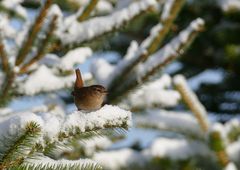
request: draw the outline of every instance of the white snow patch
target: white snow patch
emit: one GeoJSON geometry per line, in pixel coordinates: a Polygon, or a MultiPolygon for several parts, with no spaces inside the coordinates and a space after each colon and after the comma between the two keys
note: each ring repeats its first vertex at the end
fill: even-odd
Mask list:
{"type": "Polygon", "coordinates": [[[81,132],[85,132],[87,130],[92,130],[96,128],[100,128],[101,129],[105,127],[106,125],[115,126],[120,126],[124,124],[128,126],[131,126],[131,112],[123,110],[116,106],[109,105],[105,105],[100,109],[94,112],[86,113],[84,113],[80,111],[76,111],[69,115],[68,116],[65,121],[64,125],[63,130],[71,129],[73,125],[79,128],[81,132]]]}
{"type": "Polygon", "coordinates": [[[62,57],[59,67],[60,68],[64,70],[72,70],[75,64],[79,64],[83,63],[86,59],[92,55],[92,50],[88,47],[79,47],[81,48],[77,48],[68,52],[65,56],[62,57]]]}
{"type": "Polygon", "coordinates": [[[96,153],[93,157],[93,161],[94,159],[97,163],[98,161],[100,165],[107,169],[113,169],[115,170],[123,168],[135,163],[139,164],[143,163],[144,160],[142,156],[138,153],[130,149],[126,149],[128,148],[114,151],[109,151],[96,153]]]}
{"type": "Polygon", "coordinates": [[[178,112],[174,112],[162,110],[149,110],[147,115],[145,116],[139,116],[135,117],[135,121],[137,125],[144,126],[148,126],[156,128],[162,130],[170,130],[178,132],[184,132],[201,138],[205,137],[204,136],[195,117],[190,114],[191,113],[178,112]]]}
{"type": "Polygon", "coordinates": [[[178,92],[174,90],[168,89],[171,85],[171,80],[170,76],[165,74],[160,78],[152,82],[142,86],[133,93],[131,93],[127,100],[130,107],[136,108],[151,107],[157,105],[159,105],[163,107],[171,107],[177,105],[180,99],[181,98],[179,93],[178,92]]]}
{"type": "Polygon", "coordinates": [[[173,159],[171,160],[177,160],[186,159],[190,157],[192,157],[196,155],[200,155],[204,156],[209,155],[209,150],[207,146],[202,143],[198,142],[191,142],[184,139],[175,139],[163,138],[159,138],[158,140],[157,138],[149,148],[143,151],[143,154],[149,159],[151,159],[153,157],[163,158],[162,157],[173,159]]]}

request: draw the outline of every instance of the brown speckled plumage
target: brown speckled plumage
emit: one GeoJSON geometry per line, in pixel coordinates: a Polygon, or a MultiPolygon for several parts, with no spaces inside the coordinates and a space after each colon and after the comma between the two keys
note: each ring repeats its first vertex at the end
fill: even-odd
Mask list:
{"type": "Polygon", "coordinates": [[[74,88],[74,90],[72,93],[72,94],[74,97],[74,102],[78,110],[83,110],[92,111],[101,108],[102,104],[107,93],[107,91],[104,86],[98,85],[87,86],[85,87],[83,86],[83,82],[81,76],[80,70],[78,68],[76,71],[76,80],[74,88]]]}

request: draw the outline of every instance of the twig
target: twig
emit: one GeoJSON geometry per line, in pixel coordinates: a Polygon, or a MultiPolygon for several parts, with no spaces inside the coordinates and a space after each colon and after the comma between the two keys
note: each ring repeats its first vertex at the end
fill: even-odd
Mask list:
{"type": "Polygon", "coordinates": [[[5,73],[8,73],[9,71],[9,65],[7,53],[6,54],[5,47],[3,41],[2,35],[0,35],[0,56],[1,60],[2,68],[5,73]]]}
{"type": "Polygon", "coordinates": [[[79,15],[77,19],[79,22],[83,21],[88,18],[93,10],[96,6],[99,0],[91,0],[83,10],[81,14],[79,15]]]}

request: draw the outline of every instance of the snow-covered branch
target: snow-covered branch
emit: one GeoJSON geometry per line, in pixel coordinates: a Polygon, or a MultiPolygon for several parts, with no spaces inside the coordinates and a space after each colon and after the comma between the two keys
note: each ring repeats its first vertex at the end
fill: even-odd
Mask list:
{"type": "Polygon", "coordinates": [[[204,135],[199,127],[196,119],[189,113],[177,112],[173,112],[161,110],[149,110],[147,116],[136,116],[134,120],[135,120],[137,126],[153,128],[165,131],[171,131],[182,134],[186,135],[187,137],[199,139],[203,140],[204,139],[204,135]]]}
{"type": "MultiPolygon", "coordinates": [[[[55,145],[62,142],[66,139],[73,138],[87,132],[95,131],[103,129],[112,128],[123,128],[127,129],[131,124],[131,112],[123,110],[116,106],[106,105],[98,110],[94,112],[86,113],[78,111],[72,113],[63,117],[55,115],[51,113],[42,113],[34,114],[36,113],[27,112],[15,115],[11,115],[0,122],[0,129],[1,147],[3,164],[4,163],[11,158],[11,160],[20,158],[19,153],[25,152],[26,157],[26,161],[22,161],[28,165],[28,159],[27,155],[35,151],[35,149],[31,150],[36,144],[40,144],[43,148],[38,151],[43,151],[45,147],[52,144],[55,145]],[[6,136],[10,136],[14,139],[12,144],[4,140],[7,140],[6,136]],[[18,156],[13,157],[14,153],[18,156]],[[28,134],[30,135],[31,139],[29,139],[28,134]],[[28,149],[23,146],[27,145],[28,149]],[[19,135],[23,132],[23,136],[19,135]],[[6,152],[7,156],[4,156],[6,152]]],[[[35,161],[37,161],[36,165],[42,166],[40,159],[35,161]]],[[[60,161],[58,162],[53,162],[53,167],[60,162],[64,163],[60,161]]],[[[83,163],[81,161],[74,163],[83,163]]],[[[23,156],[23,160],[25,160],[24,154],[23,156]]]]}
{"type": "Polygon", "coordinates": [[[83,22],[79,23],[77,20],[77,16],[72,16],[64,20],[63,25],[61,29],[62,31],[59,32],[59,36],[61,40],[62,45],[66,47],[71,46],[77,46],[82,43],[85,42],[89,41],[104,34],[111,32],[116,29],[118,29],[123,26],[126,22],[130,21],[136,17],[137,16],[149,10],[159,3],[155,0],[141,0],[141,1],[133,3],[128,7],[124,9],[115,12],[107,16],[93,18],[93,19],[83,22]],[[67,29],[67,34],[66,32],[67,29]]]}
{"type": "Polygon", "coordinates": [[[182,98],[187,105],[191,110],[193,112],[199,123],[199,124],[203,131],[207,132],[209,127],[209,124],[207,116],[207,112],[205,108],[200,102],[195,94],[188,86],[185,78],[181,75],[176,75],[173,80],[177,90],[178,90],[182,97],[182,98]]]}
{"type": "MultiPolygon", "coordinates": [[[[154,54],[150,56],[148,60],[140,65],[139,66],[136,70],[137,71],[124,78],[128,81],[126,81],[118,84],[118,86],[114,86],[115,88],[110,92],[112,92],[108,97],[108,101],[114,100],[118,100],[116,99],[120,96],[115,95],[121,93],[126,93],[133,89],[134,88],[140,83],[138,82],[144,82],[148,81],[149,77],[153,75],[158,71],[175,59],[183,54],[186,49],[192,42],[198,34],[202,29],[204,25],[204,21],[199,18],[193,21],[192,21],[190,25],[184,30],[180,32],[178,36],[176,37],[170,42],[154,54]]],[[[108,77],[111,78],[112,75],[108,77]]]]}
{"type": "Polygon", "coordinates": [[[142,86],[132,93],[129,96],[124,103],[125,104],[126,103],[131,110],[139,110],[148,108],[152,108],[156,106],[167,107],[172,107],[177,105],[179,100],[180,100],[180,95],[177,91],[170,89],[171,83],[171,78],[170,76],[165,74],[160,78],[153,81],[142,86]]]}

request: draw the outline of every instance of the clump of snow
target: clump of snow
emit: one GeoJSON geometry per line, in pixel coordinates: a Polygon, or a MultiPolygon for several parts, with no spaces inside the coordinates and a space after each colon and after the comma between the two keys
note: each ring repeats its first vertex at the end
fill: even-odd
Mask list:
{"type": "Polygon", "coordinates": [[[121,125],[131,126],[131,112],[118,108],[120,107],[109,105],[105,105],[100,109],[94,112],[86,113],[79,111],[74,112],[67,117],[63,126],[63,130],[67,130],[73,128],[71,127],[75,126],[79,128],[81,132],[85,132],[86,130],[101,129],[108,126],[123,126],[121,125]]]}
{"type": "Polygon", "coordinates": [[[101,58],[97,59],[96,59],[92,62],[91,67],[91,72],[99,84],[100,84],[107,87],[109,83],[110,77],[114,69],[114,66],[110,64],[105,60],[101,58]]]}
{"type": "Polygon", "coordinates": [[[133,57],[134,57],[138,50],[139,46],[137,42],[138,41],[132,41],[130,44],[130,45],[127,50],[127,52],[123,59],[123,60],[127,60],[132,58],[133,57]]]}
{"type": "Polygon", "coordinates": [[[12,135],[18,135],[21,130],[25,128],[25,126],[28,122],[33,121],[37,122],[40,126],[42,126],[44,125],[44,121],[41,118],[41,117],[34,114],[30,112],[24,112],[26,113],[17,114],[19,115],[14,115],[5,120],[0,123],[0,137],[12,135]]]}
{"type": "Polygon", "coordinates": [[[223,126],[225,126],[225,130],[228,135],[232,130],[236,129],[240,129],[240,120],[235,118],[231,119],[230,121],[226,122],[227,123],[223,126]]]}
{"type": "Polygon", "coordinates": [[[27,18],[27,11],[19,4],[24,1],[22,0],[10,0],[12,1],[7,0],[3,0],[1,3],[1,5],[5,6],[4,7],[14,11],[18,14],[25,18],[27,18]]]}
{"type": "Polygon", "coordinates": [[[230,163],[223,169],[226,170],[237,170],[238,169],[235,164],[231,162],[232,163],[230,163]]]}
{"type": "Polygon", "coordinates": [[[174,112],[162,110],[150,110],[148,111],[147,112],[147,116],[139,116],[135,117],[135,121],[138,126],[148,127],[153,127],[162,130],[169,130],[177,132],[184,133],[199,137],[199,138],[203,138],[205,136],[204,135],[201,130],[195,117],[194,117],[189,113],[178,112],[174,112]]]}
{"type": "Polygon", "coordinates": [[[236,11],[240,10],[240,1],[238,0],[219,0],[217,1],[219,5],[225,13],[226,12],[236,11]]]}
{"type": "Polygon", "coordinates": [[[113,169],[115,170],[120,169],[125,167],[129,167],[132,164],[142,164],[144,163],[144,159],[142,155],[141,156],[138,152],[125,148],[127,149],[123,149],[114,151],[109,151],[96,153],[93,157],[93,159],[106,169],[113,169]]]}
{"type": "Polygon", "coordinates": [[[59,68],[60,68],[64,70],[72,70],[75,64],[79,64],[83,63],[86,59],[92,55],[92,51],[91,48],[87,47],[79,47],[81,48],[77,48],[73,50],[70,50],[66,55],[61,58],[61,63],[60,61],[59,68]]]}
{"type": "Polygon", "coordinates": [[[171,14],[170,14],[172,6],[175,4],[173,3],[177,0],[169,0],[165,2],[163,10],[161,17],[161,20],[164,21],[168,18],[171,14]]]}
{"type": "Polygon", "coordinates": [[[205,156],[209,156],[209,150],[207,146],[202,143],[196,141],[196,142],[193,141],[191,142],[184,139],[178,139],[162,138],[158,138],[160,139],[156,139],[153,143],[148,149],[144,150],[143,154],[149,159],[153,158],[152,157],[156,158],[160,158],[164,157],[165,158],[169,158],[172,160],[178,160],[185,159],[198,155],[205,156]]]}
{"type": "Polygon", "coordinates": [[[105,136],[95,136],[91,138],[86,140],[80,140],[79,142],[80,144],[83,148],[86,154],[86,155],[90,156],[94,154],[94,152],[98,149],[105,149],[111,145],[112,143],[110,139],[105,136]]]}
{"type": "Polygon", "coordinates": [[[140,108],[151,107],[157,105],[159,105],[163,107],[171,107],[177,105],[180,99],[180,95],[177,91],[169,89],[168,89],[171,85],[171,78],[170,76],[165,74],[160,78],[148,84],[142,86],[133,93],[131,93],[127,100],[128,101],[128,105],[133,108],[140,108]]]}
{"type": "MultiPolygon", "coordinates": [[[[75,80],[75,76],[74,74],[67,76],[61,77],[54,74],[53,71],[44,65],[41,65],[38,69],[29,76],[28,77],[26,81],[22,82],[22,83],[19,88],[19,92],[29,95],[33,95],[37,93],[44,92],[53,91],[58,90],[63,88],[72,87],[73,84],[75,80]]],[[[90,78],[89,74],[83,74],[83,79],[86,80],[90,78]]]]}
{"type": "Polygon", "coordinates": [[[235,142],[228,145],[226,149],[228,156],[229,154],[230,159],[236,162],[238,162],[240,159],[240,138],[239,140],[235,142]]]}
{"type": "Polygon", "coordinates": [[[10,25],[10,21],[7,15],[5,15],[1,14],[0,17],[0,25],[1,35],[2,37],[13,38],[16,34],[16,30],[10,25]]]}
{"type": "Polygon", "coordinates": [[[113,11],[113,7],[111,3],[106,0],[101,0],[97,3],[96,7],[97,13],[109,13],[113,11]]]}

